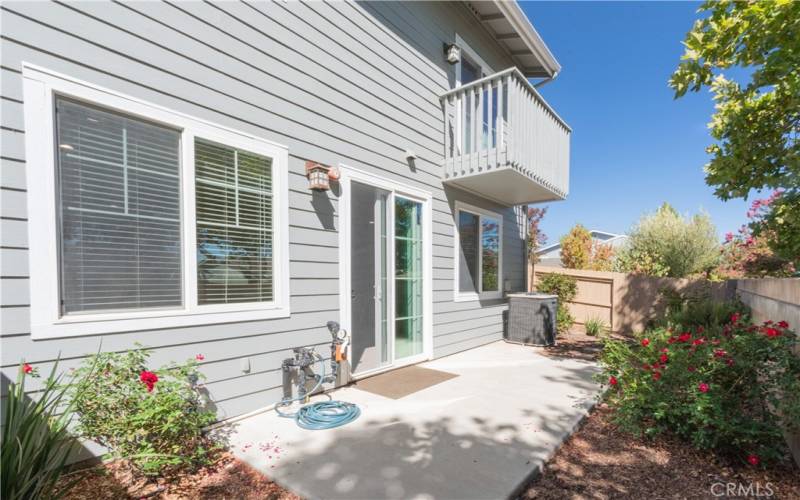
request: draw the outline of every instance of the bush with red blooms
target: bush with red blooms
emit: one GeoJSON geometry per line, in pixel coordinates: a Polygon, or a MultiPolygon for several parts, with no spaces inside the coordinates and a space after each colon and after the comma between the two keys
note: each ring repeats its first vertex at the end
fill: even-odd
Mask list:
{"type": "Polygon", "coordinates": [[[109,448],[110,458],[127,460],[136,471],[149,475],[157,475],[169,468],[204,464],[215,445],[203,435],[203,428],[215,421],[215,413],[205,409],[206,402],[197,383],[201,375],[196,367],[203,355],[198,355],[183,364],[171,364],[153,371],[146,366],[151,352],[141,348],[121,353],[99,353],[88,358],[75,373],[77,380],[84,380],[91,389],[72,394],[72,399],[78,419],[77,429],[81,436],[109,448]]]}
{"type": "Polygon", "coordinates": [[[671,433],[687,440],[698,448],[711,450],[754,465],[789,459],[783,431],[797,432],[800,428],[800,358],[791,352],[798,340],[785,321],[751,324],[747,313],[736,312],[715,324],[671,324],[648,331],[634,341],[606,340],[601,360],[604,372],[597,377],[599,381],[610,386],[606,397],[610,406],[615,409],[615,419],[621,429],[639,435],[671,433]]]}

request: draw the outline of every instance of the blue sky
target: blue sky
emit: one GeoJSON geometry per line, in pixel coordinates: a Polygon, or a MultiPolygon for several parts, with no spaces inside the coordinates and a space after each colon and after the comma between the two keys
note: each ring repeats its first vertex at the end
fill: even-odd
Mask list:
{"type": "Polygon", "coordinates": [[[695,213],[702,208],[710,214],[721,238],[728,231],[734,231],[744,222],[747,203],[741,200],[722,202],[704,182],[703,166],[708,158],[704,149],[712,141],[706,125],[713,111],[711,96],[707,90],[675,100],[667,82],[683,51],[682,40],[696,18],[698,2],[520,2],[521,6],[563,67],[561,74],[539,91],[572,128],[570,192],[567,200],[550,204],[542,226],[549,243],[554,243],[577,222],[589,228],[621,233],[627,231],[643,213],[653,211],[666,200],[683,213],[695,213]]]}

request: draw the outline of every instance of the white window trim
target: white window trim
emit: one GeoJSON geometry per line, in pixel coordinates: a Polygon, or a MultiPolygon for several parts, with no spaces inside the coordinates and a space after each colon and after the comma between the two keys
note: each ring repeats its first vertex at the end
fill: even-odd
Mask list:
{"type": "Polygon", "coordinates": [[[504,220],[501,214],[456,200],[455,204],[454,257],[454,302],[463,302],[496,299],[503,299],[503,230],[504,220]],[[461,251],[459,221],[461,212],[466,212],[479,217],[478,234],[479,248],[477,275],[477,289],[482,290],[482,234],[483,230],[482,223],[484,217],[495,219],[499,222],[498,233],[499,242],[498,259],[498,290],[489,292],[460,292],[460,263],[461,251]]]}
{"type": "Polygon", "coordinates": [[[477,64],[485,75],[486,76],[496,73],[478,54],[457,32],[455,35],[455,43],[461,50],[462,54],[455,66],[455,86],[458,87],[462,86],[461,77],[461,70],[463,57],[466,55],[472,62],[477,64]]]}
{"type": "Polygon", "coordinates": [[[277,143],[193,117],[27,63],[23,63],[23,82],[25,125],[25,148],[28,179],[28,209],[31,336],[35,339],[66,337],[289,317],[288,159],[288,148],[277,143]],[[159,123],[181,130],[181,218],[183,253],[183,306],[172,309],[160,309],[120,312],[75,314],[62,316],[60,309],[57,209],[56,204],[56,171],[54,114],[56,95],[67,97],[159,123]],[[273,244],[273,302],[207,305],[197,305],[196,220],[195,216],[194,141],[195,136],[272,158],[273,244]]]}

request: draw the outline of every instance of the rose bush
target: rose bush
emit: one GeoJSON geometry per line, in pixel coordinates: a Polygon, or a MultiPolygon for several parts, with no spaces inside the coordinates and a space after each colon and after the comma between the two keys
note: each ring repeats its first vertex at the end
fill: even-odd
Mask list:
{"type": "Polygon", "coordinates": [[[767,463],[787,457],[783,430],[800,431],[800,359],[791,352],[798,339],[785,322],[767,322],[760,325],[752,325],[747,314],[737,312],[722,321],[708,325],[706,315],[702,324],[687,322],[654,329],[642,334],[634,341],[606,340],[601,358],[604,371],[599,380],[611,386],[606,398],[615,411],[615,419],[621,429],[639,435],[652,435],[669,432],[688,440],[696,447],[734,456],[749,463],[767,463]]]}
{"type": "Polygon", "coordinates": [[[77,431],[83,436],[108,448],[112,458],[125,459],[141,472],[150,475],[160,474],[169,467],[198,465],[206,462],[210,451],[216,446],[203,435],[203,428],[215,420],[214,412],[204,409],[205,401],[196,382],[202,377],[197,368],[198,357],[183,364],[171,364],[156,370],[149,370],[146,365],[151,352],[143,349],[137,349],[122,353],[99,353],[88,358],[76,372],[76,378],[89,384],[90,390],[73,394],[72,399],[78,419],[77,431]]]}

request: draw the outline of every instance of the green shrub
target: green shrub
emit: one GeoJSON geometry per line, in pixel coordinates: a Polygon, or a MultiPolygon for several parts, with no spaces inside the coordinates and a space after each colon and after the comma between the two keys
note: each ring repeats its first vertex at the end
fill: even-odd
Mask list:
{"type": "MultiPolygon", "coordinates": [[[[70,489],[73,483],[67,483],[57,488],[57,483],[69,460],[80,448],[78,441],[67,431],[73,414],[66,398],[66,386],[61,385],[61,376],[56,376],[58,363],[55,363],[49,376],[44,382],[44,387],[36,396],[35,400],[25,394],[25,381],[28,376],[39,378],[37,370],[23,361],[20,365],[16,382],[10,384],[4,405],[0,465],[0,497],[7,500],[47,498],[60,498],[70,489]]],[[[86,386],[82,384],[73,389],[79,394],[86,386]]]]}
{"type": "Polygon", "coordinates": [[[551,273],[543,276],[538,282],[536,287],[539,292],[558,296],[558,305],[556,317],[557,329],[559,333],[567,332],[574,322],[574,319],[568,310],[567,303],[572,301],[575,297],[577,293],[577,281],[574,277],[562,274],[555,273],[551,273]]]}
{"type": "Polygon", "coordinates": [[[79,418],[78,429],[82,435],[108,448],[112,458],[128,459],[132,465],[144,474],[153,475],[162,473],[168,468],[180,466],[193,466],[207,463],[213,444],[204,437],[202,430],[216,419],[214,413],[204,409],[204,401],[196,384],[200,377],[195,359],[180,365],[172,364],[154,371],[147,370],[147,362],[150,352],[142,348],[122,353],[99,353],[87,360],[76,375],[86,378],[92,390],[74,396],[74,405],[79,418]],[[90,367],[95,363],[100,368],[94,372],[90,367]]]}
{"type": "MultiPolygon", "coordinates": [[[[782,430],[800,431],[800,360],[790,349],[798,341],[785,322],[751,325],[742,314],[734,313],[728,320],[708,326],[677,325],[673,328],[658,328],[640,336],[636,342],[612,340],[605,341],[601,361],[604,371],[600,378],[612,386],[607,401],[615,411],[616,422],[624,430],[637,434],[652,435],[668,432],[682,437],[698,448],[711,450],[753,462],[777,460],[785,456],[786,446],[782,430]]],[[[696,308],[704,314],[686,314],[682,319],[691,323],[709,324],[707,312],[716,309],[708,305],[696,308]]]]}
{"type": "Polygon", "coordinates": [[[603,320],[597,317],[593,317],[586,320],[584,326],[586,334],[590,336],[599,336],[603,334],[607,331],[607,326],[603,320]]]}
{"type": "Polygon", "coordinates": [[[710,272],[720,260],[720,248],[715,227],[707,214],[702,213],[689,217],[682,217],[670,204],[664,203],[655,213],[645,215],[630,232],[627,242],[617,255],[616,269],[622,272],[632,272],[658,276],[685,277],[694,274],[710,272]]]}
{"type": "Polygon", "coordinates": [[[556,318],[556,327],[557,333],[565,333],[569,331],[575,321],[574,317],[570,313],[567,307],[559,305],[557,309],[556,318]]]}

